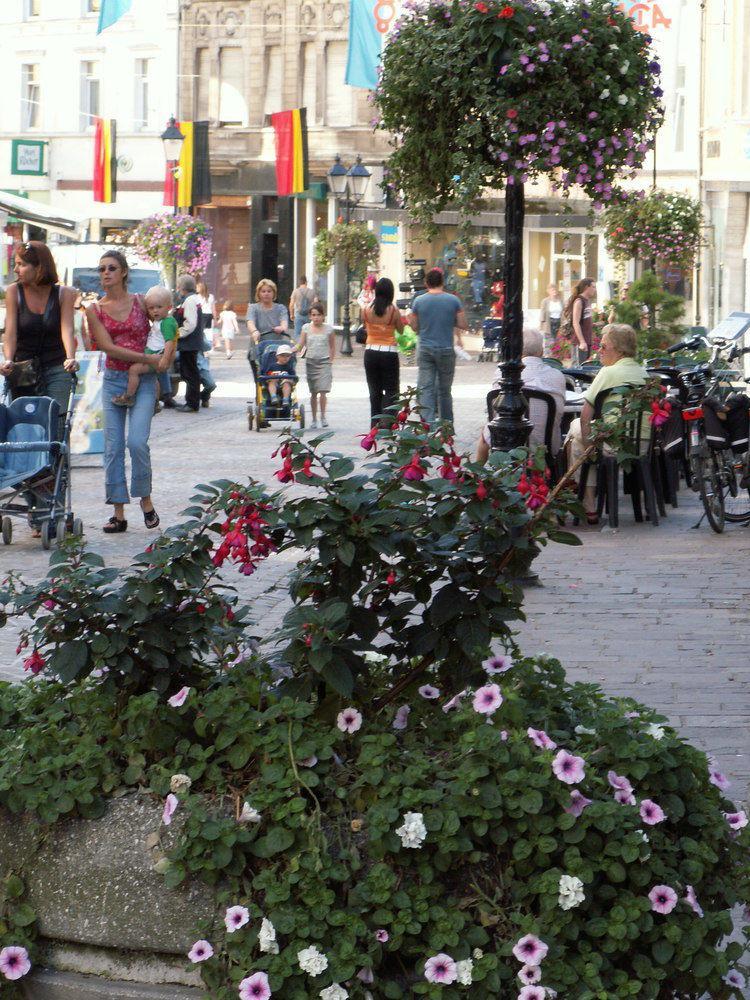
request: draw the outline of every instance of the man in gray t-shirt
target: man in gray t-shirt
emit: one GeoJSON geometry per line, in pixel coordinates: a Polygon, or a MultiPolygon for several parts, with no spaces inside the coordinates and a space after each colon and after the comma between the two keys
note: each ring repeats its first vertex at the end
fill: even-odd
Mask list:
{"type": "MultiPolygon", "coordinates": [[[[468,326],[460,298],[444,291],[442,270],[433,267],[426,276],[427,291],[414,300],[408,324],[419,334],[417,386],[424,419],[431,424],[435,424],[438,395],[441,420],[453,422],[453,408],[451,392],[455,369],[454,330],[466,330],[468,326]]],[[[459,332],[458,345],[463,346],[459,332]]]]}

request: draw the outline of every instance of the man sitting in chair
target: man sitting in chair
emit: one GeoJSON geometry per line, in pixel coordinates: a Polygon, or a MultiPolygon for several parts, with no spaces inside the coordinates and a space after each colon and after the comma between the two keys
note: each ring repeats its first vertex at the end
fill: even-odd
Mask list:
{"type": "MultiPolygon", "coordinates": [[[[522,378],[525,388],[543,391],[553,397],[555,402],[555,418],[552,445],[553,452],[558,453],[561,443],[560,429],[566,401],[566,385],[564,376],[561,371],[546,364],[543,360],[543,336],[540,331],[526,327],[523,332],[523,365],[522,378]]],[[[542,400],[530,399],[529,404],[529,418],[533,426],[528,445],[533,448],[545,444],[546,405],[542,400]]],[[[491,442],[489,428],[485,425],[477,445],[477,461],[486,462],[489,455],[491,442]]],[[[493,385],[493,389],[499,389],[501,380],[501,368],[499,364],[493,385]]]]}
{"type": "MultiPolygon", "coordinates": [[[[637,349],[637,334],[631,326],[624,324],[609,324],[603,328],[599,354],[603,367],[584,394],[584,403],[580,418],[572,422],[566,441],[570,449],[570,465],[574,464],[583,454],[589,445],[596,397],[602,391],[625,385],[638,386],[645,384],[648,375],[645,368],[635,360],[637,349]]],[[[597,524],[594,476],[588,475],[583,502],[588,524],[597,524]]],[[[580,472],[574,474],[578,482],[580,472]]]]}

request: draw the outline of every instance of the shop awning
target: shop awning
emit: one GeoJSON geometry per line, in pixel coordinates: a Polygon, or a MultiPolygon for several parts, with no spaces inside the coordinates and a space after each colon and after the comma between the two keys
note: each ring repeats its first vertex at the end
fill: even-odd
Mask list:
{"type": "Polygon", "coordinates": [[[68,236],[84,236],[89,225],[89,221],[66,211],[19,195],[0,190],[0,208],[6,211],[23,222],[27,222],[49,231],[68,236]]]}

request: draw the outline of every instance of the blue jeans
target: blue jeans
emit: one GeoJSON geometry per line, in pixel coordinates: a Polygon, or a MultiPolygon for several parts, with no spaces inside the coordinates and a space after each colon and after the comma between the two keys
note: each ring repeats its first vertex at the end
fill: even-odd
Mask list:
{"type": "Polygon", "coordinates": [[[150,496],[152,488],[152,475],[150,457],[149,438],[156,397],[156,379],[153,373],[141,376],[134,405],[130,408],[113,404],[111,399],[127,391],[127,372],[105,370],[102,391],[105,447],[104,456],[106,502],[110,504],[129,504],[130,497],[128,492],[125,468],[125,455],[126,447],[130,454],[131,466],[131,482],[130,493],[136,497],[150,496]]]}
{"type": "Polygon", "coordinates": [[[418,374],[417,385],[423,418],[432,425],[436,422],[436,410],[439,397],[440,419],[453,423],[453,406],[451,392],[455,370],[456,356],[453,348],[436,348],[419,345],[418,354],[418,374]]]}
{"type": "Polygon", "coordinates": [[[201,391],[201,400],[206,401],[217,387],[217,384],[210,370],[210,365],[208,360],[203,353],[199,352],[197,359],[197,364],[200,377],[201,391]]]}
{"type": "Polygon", "coordinates": [[[170,397],[173,395],[172,390],[172,386],[170,373],[167,371],[156,374],[161,394],[161,398],[170,397]]]}

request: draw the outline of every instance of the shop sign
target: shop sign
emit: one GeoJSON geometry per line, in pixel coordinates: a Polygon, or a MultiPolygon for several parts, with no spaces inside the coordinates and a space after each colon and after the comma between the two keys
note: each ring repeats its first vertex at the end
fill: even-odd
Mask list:
{"type": "Polygon", "coordinates": [[[14,139],[11,145],[11,175],[27,175],[44,176],[46,172],[44,163],[46,142],[42,141],[14,139]]]}
{"type": "Polygon", "coordinates": [[[398,244],[398,236],[399,228],[397,223],[383,222],[381,225],[380,239],[382,244],[398,244]]]}
{"type": "Polygon", "coordinates": [[[671,12],[671,6],[674,0],[621,0],[617,5],[618,9],[626,13],[633,21],[637,30],[646,33],[653,33],[659,29],[669,30],[672,25],[672,17],[667,15],[671,12]]]}

